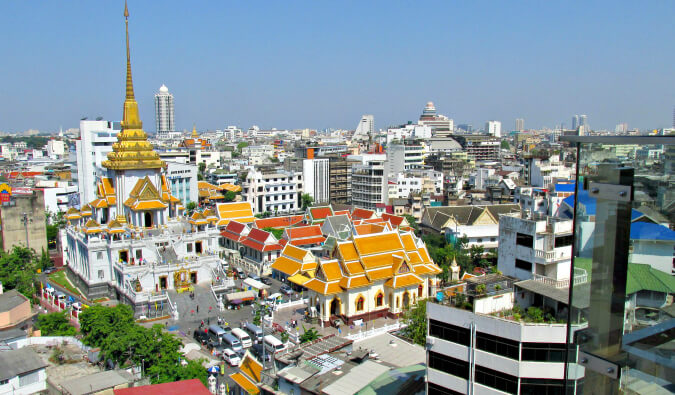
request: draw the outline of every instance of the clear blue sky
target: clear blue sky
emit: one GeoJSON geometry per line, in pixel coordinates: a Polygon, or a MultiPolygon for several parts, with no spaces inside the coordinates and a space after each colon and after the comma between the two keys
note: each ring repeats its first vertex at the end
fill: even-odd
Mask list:
{"type": "MultiPolygon", "coordinates": [[[[217,129],[228,125],[288,128],[355,128],[361,114],[374,113],[377,128],[417,119],[426,101],[435,101],[438,112],[452,117],[456,122],[482,127],[487,119],[500,119],[506,129],[513,129],[515,117],[525,118],[525,127],[552,127],[562,122],[570,126],[572,114],[587,114],[591,127],[612,129],[621,121],[632,127],[670,127],[675,99],[675,36],[673,32],[674,1],[426,1],[365,1],[342,2],[314,1],[129,1],[132,62],[136,95],[146,130],[154,131],[153,95],[164,82],[175,96],[177,128],[217,129]]],[[[34,127],[43,131],[77,126],[81,116],[121,119],[125,69],[123,1],[5,1],[0,3],[0,76],[0,131],[19,131],[34,127]]]]}

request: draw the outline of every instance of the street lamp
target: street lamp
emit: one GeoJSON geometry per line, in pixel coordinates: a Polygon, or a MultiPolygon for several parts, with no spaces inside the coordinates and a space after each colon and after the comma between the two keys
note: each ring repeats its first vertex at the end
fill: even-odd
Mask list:
{"type": "Polygon", "coordinates": [[[22,215],[21,219],[20,219],[23,225],[24,225],[26,237],[26,242],[27,248],[30,248],[29,241],[29,239],[28,224],[33,222],[33,218],[28,218],[28,215],[25,211],[22,215]]]}

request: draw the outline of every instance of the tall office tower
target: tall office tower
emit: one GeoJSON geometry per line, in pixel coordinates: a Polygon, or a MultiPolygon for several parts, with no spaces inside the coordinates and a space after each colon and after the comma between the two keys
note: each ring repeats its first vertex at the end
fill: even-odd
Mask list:
{"type": "Polygon", "coordinates": [[[520,118],[517,118],[515,122],[515,130],[519,132],[522,132],[524,129],[524,119],[520,118]]]}
{"type": "Polygon", "coordinates": [[[501,122],[492,120],[491,120],[487,122],[486,123],[485,128],[485,132],[489,135],[496,137],[501,137],[501,122]]]}
{"type": "Polygon", "coordinates": [[[358,124],[355,132],[353,138],[357,140],[363,140],[361,141],[369,140],[370,136],[374,134],[374,115],[363,115],[358,124]]]}
{"type": "Polygon", "coordinates": [[[155,107],[156,129],[159,138],[166,134],[175,130],[174,117],[174,101],[173,96],[165,85],[162,85],[159,89],[158,93],[155,94],[155,107]]]}
{"type": "Polygon", "coordinates": [[[574,115],[572,118],[572,129],[575,130],[578,128],[579,124],[579,117],[578,115],[574,115]]]}
{"type": "Polygon", "coordinates": [[[319,204],[328,203],[330,198],[329,189],[330,184],[329,177],[329,159],[304,159],[303,164],[304,192],[309,194],[313,199],[315,203],[319,204]]]}
{"type": "Polygon", "coordinates": [[[587,121],[587,115],[581,115],[579,121],[579,127],[584,127],[587,132],[589,128],[587,121]]]}
{"type": "Polygon", "coordinates": [[[98,179],[107,175],[107,170],[102,166],[102,162],[107,158],[108,153],[113,152],[113,144],[118,142],[118,135],[122,126],[118,122],[85,120],[80,120],[80,139],[76,140],[76,152],[78,176],[78,186],[80,197],[80,202],[83,204],[93,201],[97,196],[96,183],[98,179]]]}

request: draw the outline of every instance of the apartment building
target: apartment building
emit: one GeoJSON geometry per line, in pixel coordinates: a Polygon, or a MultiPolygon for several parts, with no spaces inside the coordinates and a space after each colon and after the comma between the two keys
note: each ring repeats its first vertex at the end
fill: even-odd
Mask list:
{"type": "Polygon", "coordinates": [[[347,159],[356,161],[352,169],[352,204],[357,207],[374,210],[378,204],[384,203],[387,195],[387,178],[385,174],[385,163],[387,159],[387,154],[363,154],[359,155],[350,155],[347,159]]]}
{"type": "Polygon", "coordinates": [[[320,204],[329,202],[329,182],[330,178],[329,169],[329,159],[303,159],[302,166],[302,172],[304,179],[304,192],[310,195],[315,203],[320,204]]]}
{"type": "Polygon", "coordinates": [[[97,178],[105,176],[108,172],[102,167],[101,163],[107,159],[107,155],[113,150],[112,145],[118,141],[117,136],[122,128],[118,122],[102,121],[82,120],[80,123],[80,139],[76,141],[77,168],[78,176],[78,185],[80,196],[80,202],[86,203],[96,199],[96,186],[97,178]]]}
{"type": "Polygon", "coordinates": [[[330,180],[329,185],[330,203],[339,204],[352,204],[352,162],[347,159],[340,156],[329,156],[329,176],[330,180]]]}
{"type": "Polygon", "coordinates": [[[420,144],[392,144],[388,146],[387,153],[387,166],[388,174],[391,175],[403,172],[412,169],[422,167],[424,164],[425,148],[420,144]]]}
{"type": "Polygon", "coordinates": [[[303,191],[303,179],[302,172],[292,172],[275,169],[268,170],[255,170],[249,172],[242,186],[242,199],[253,204],[255,214],[266,212],[276,213],[293,212],[301,209],[301,195],[303,191]]]}

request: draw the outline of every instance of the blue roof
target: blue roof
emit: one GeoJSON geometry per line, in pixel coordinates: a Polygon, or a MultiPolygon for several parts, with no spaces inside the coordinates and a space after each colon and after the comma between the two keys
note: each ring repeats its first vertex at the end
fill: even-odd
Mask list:
{"type": "Polygon", "coordinates": [[[654,240],[675,241],[675,231],[672,230],[662,225],[644,222],[634,222],[631,224],[630,235],[630,239],[645,240],[654,240]]]}
{"type": "Polygon", "coordinates": [[[564,183],[562,184],[555,184],[554,188],[556,192],[574,192],[575,190],[575,183],[564,183]]]}
{"type": "MultiPolygon", "coordinates": [[[[596,215],[596,198],[591,198],[589,195],[587,190],[582,190],[578,191],[580,197],[579,202],[584,208],[587,215],[596,215]]],[[[573,209],[574,207],[574,203],[575,195],[573,194],[563,199],[563,202],[573,209]]],[[[631,221],[633,221],[645,215],[645,214],[634,209],[632,209],[631,216],[631,221]]]]}

